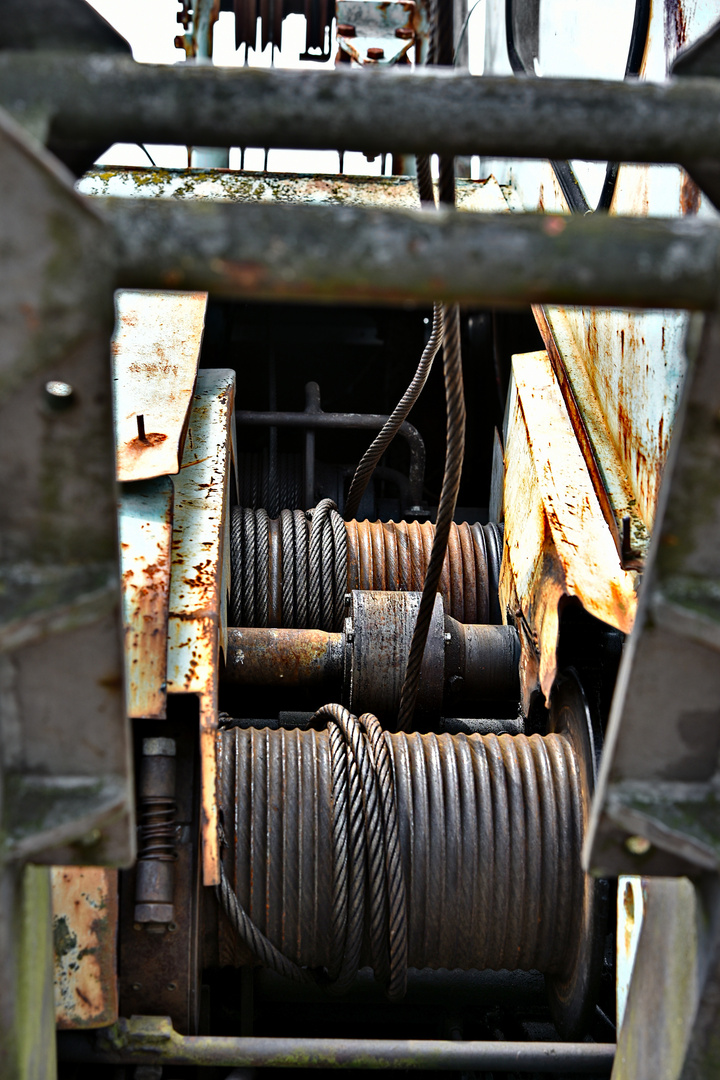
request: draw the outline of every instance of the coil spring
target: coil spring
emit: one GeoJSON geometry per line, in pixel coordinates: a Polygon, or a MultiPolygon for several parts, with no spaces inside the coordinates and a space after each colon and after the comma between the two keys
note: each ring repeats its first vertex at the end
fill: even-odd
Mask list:
{"type": "Polygon", "coordinates": [[[139,803],[139,817],[138,860],[154,860],[162,862],[176,861],[177,856],[174,843],[175,835],[177,806],[174,799],[161,796],[144,796],[139,803]]]}
{"type": "Polygon", "coordinates": [[[345,989],[360,966],[371,965],[392,996],[402,996],[406,967],[531,970],[562,976],[576,942],[585,880],[580,863],[584,818],[579,767],[571,741],[562,734],[520,736],[379,733],[370,716],[357,721],[339,706],[326,706],[317,716],[331,721],[327,730],[231,730],[218,733],[217,751],[224,844],[224,906],[238,930],[237,910],[253,929],[243,937],[260,961],[296,978],[307,978],[307,969],[325,969],[345,989]]]}
{"type": "MultiPolygon", "coordinates": [[[[234,508],[231,523],[231,556],[232,570],[230,617],[231,625],[309,628],[336,631],[342,628],[344,594],[355,589],[394,591],[422,591],[436,527],[432,523],[343,521],[328,499],[323,501],[309,519],[305,511],[284,509],[276,520],[263,509],[234,508]],[[311,548],[320,554],[319,564],[311,561],[311,548]],[[316,524],[316,540],[312,541],[313,520],[316,524]]],[[[501,527],[496,524],[452,524],[439,587],[446,613],[464,623],[502,623],[498,592],[502,545],[501,527]]]]}

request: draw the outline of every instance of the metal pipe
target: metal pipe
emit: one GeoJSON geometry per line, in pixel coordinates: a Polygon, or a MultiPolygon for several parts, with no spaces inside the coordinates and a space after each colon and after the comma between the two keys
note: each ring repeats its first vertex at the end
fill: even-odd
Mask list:
{"type": "Polygon", "coordinates": [[[577,1072],[596,1073],[611,1069],[615,1052],[615,1044],[540,1042],[466,1042],[422,1040],[182,1036],[173,1031],[167,1018],[135,1018],[95,1034],[60,1031],[58,1041],[59,1060],[91,1063],[199,1065],[233,1067],[418,1069],[423,1070],[577,1072]],[[147,1026],[149,1019],[160,1030],[132,1033],[132,1022],[144,1021],[147,1026]]]}
{"type": "MultiPolygon", "coordinates": [[[[238,426],[267,427],[298,427],[312,434],[316,429],[380,430],[389,419],[388,415],[327,412],[323,411],[317,406],[302,412],[282,411],[258,411],[236,410],[236,421],[238,426]]],[[[403,421],[397,433],[407,442],[410,452],[409,483],[414,505],[420,506],[422,499],[425,465],[425,446],[419,431],[407,421],[403,421]]],[[[307,481],[306,497],[308,506],[312,505],[314,498],[314,482],[307,481]]],[[[312,453],[306,450],[306,472],[309,472],[309,462],[314,460],[314,443],[312,453]]]]}
{"type": "MultiPolygon", "coordinates": [[[[624,218],[601,215],[482,214],[388,210],[359,207],[290,206],[220,202],[118,199],[96,200],[115,236],[117,284],[121,287],[191,289],[237,298],[395,304],[406,303],[428,304],[436,300],[484,306],[522,306],[534,303],[701,310],[715,307],[719,289],[720,225],[699,219],[624,218]]],[[[297,424],[308,424],[307,415],[299,414],[297,424]]],[[[317,424],[333,424],[324,415],[317,424]]]]}
{"type": "Polygon", "coordinates": [[[223,677],[226,681],[237,682],[247,685],[271,685],[291,687],[322,685],[328,681],[340,683],[343,673],[344,635],[309,629],[229,628],[223,677]]]}
{"type": "Polygon", "coordinates": [[[527,157],[666,162],[717,159],[720,149],[720,85],[713,79],[686,78],[662,84],[562,78],[527,79],[471,76],[457,71],[375,71],[371,81],[363,72],[143,65],[121,56],[8,51],[0,57],[0,105],[50,115],[52,137],[109,144],[114,141],[272,147],[350,151],[527,157]]]}

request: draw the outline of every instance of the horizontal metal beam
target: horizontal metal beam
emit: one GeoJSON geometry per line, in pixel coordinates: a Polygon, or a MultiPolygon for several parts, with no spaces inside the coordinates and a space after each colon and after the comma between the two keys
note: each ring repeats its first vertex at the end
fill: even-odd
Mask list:
{"type": "Polygon", "coordinates": [[[720,225],[695,219],[616,218],[606,216],[495,215],[370,209],[361,207],[326,207],[120,199],[96,201],[115,235],[118,283],[121,287],[199,290],[226,297],[293,301],[430,304],[434,299],[478,306],[521,306],[533,303],[649,308],[708,309],[716,304],[719,283],[720,225]]]}
{"type": "Polygon", "coordinates": [[[219,1066],[249,1068],[253,1067],[342,1069],[349,1068],[490,1071],[601,1073],[611,1069],[615,1051],[615,1044],[532,1042],[471,1042],[422,1040],[183,1036],[174,1031],[168,1017],[134,1017],[93,1034],[62,1032],[57,1043],[60,1060],[81,1062],[219,1066]]]}
{"type": "Polygon", "coordinates": [[[322,71],[147,65],[122,57],[47,52],[7,53],[0,56],[0,105],[29,117],[46,112],[54,138],[98,143],[115,141],[426,153],[666,162],[720,158],[720,80],[686,78],[665,84],[569,79],[529,79],[478,77],[454,71],[322,71]]]}

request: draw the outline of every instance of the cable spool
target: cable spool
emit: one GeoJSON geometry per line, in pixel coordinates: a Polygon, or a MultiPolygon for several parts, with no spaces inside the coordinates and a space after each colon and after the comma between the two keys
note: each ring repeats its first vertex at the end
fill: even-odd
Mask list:
{"type": "MultiPolygon", "coordinates": [[[[322,629],[330,632],[342,629],[342,599],[352,590],[422,591],[435,532],[432,522],[343,522],[330,500],[324,500],[315,511],[282,510],[279,519],[272,519],[264,509],[233,508],[231,524],[231,625],[241,627],[273,627],[322,629]],[[311,540],[314,520],[316,532],[313,551],[320,552],[320,563],[314,563],[311,581],[311,540]]],[[[496,524],[452,524],[439,587],[446,613],[463,623],[502,623],[498,594],[502,548],[501,527],[496,524]]]]}
{"type": "Polygon", "coordinates": [[[553,712],[559,729],[545,736],[383,733],[373,716],[355,718],[340,706],[325,706],[315,717],[324,730],[231,729],[217,736],[218,787],[223,823],[223,907],[255,956],[287,976],[308,980],[312,971],[346,990],[360,966],[371,966],[390,997],[402,997],[405,968],[539,970],[547,976],[556,1021],[565,1037],[574,1037],[585,1024],[598,972],[597,885],[582,872],[580,856],[592,789],[593,753],[587,710],[577,679],[568,675],[561,709],[553,712]]]}

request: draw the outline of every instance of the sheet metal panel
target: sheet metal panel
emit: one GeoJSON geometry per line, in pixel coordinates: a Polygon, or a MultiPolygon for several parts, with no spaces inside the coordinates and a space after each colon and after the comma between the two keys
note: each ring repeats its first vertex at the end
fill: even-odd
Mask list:
{"type": "Polygon", "coordinates": [[[118,481],[143,480],[157,476],[173,474],[178,471],[186,431],[188,414],[197,373],[207,300],[207,293],[155,292],[136,290],[119,290],[116,295],[116,327],[112,345],[114,379],[117,473],[118,481]]]}
{"type": "Polygon", "coordinates": [[[235,442],[234,431],[235,372],[224,370],[200,370],[180,472],[174,478],[174,505],[168,635],[167,692],[197,695],[199,700],[202,801],[203,873],[206,886],[219,881],[214,737],[217,724],[217,691],[219,648],[226,648],[227,627],[226,612],[229,583],[229,507],[235,442]]]}

